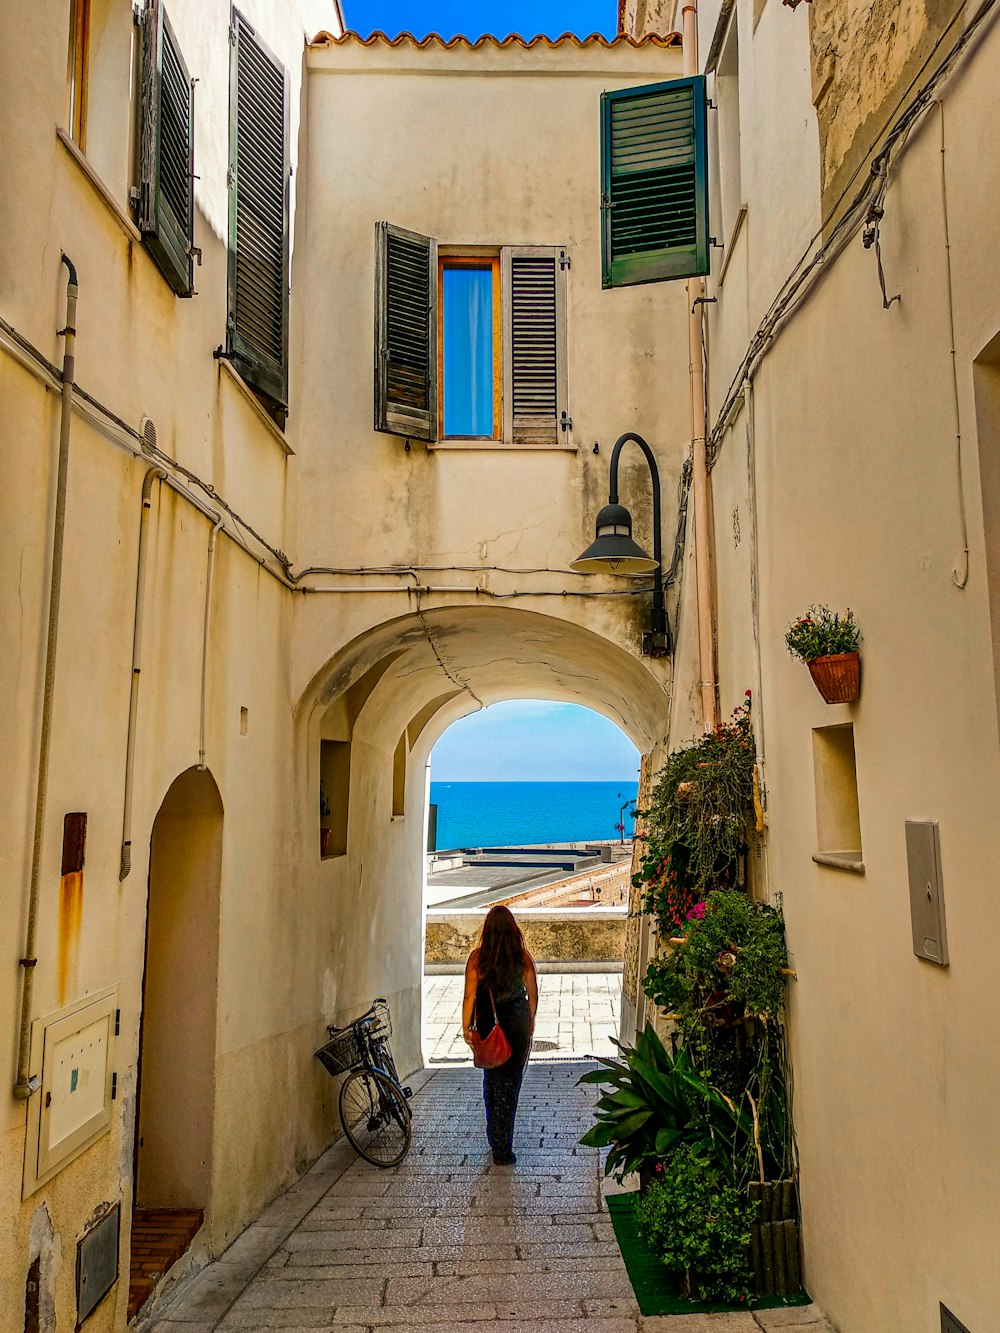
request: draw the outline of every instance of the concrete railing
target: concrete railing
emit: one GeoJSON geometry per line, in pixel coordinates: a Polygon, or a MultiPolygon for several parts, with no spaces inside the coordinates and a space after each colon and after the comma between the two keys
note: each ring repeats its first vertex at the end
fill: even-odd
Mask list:
{"type": "MultiPolygon", "coordinates": [[[[524,934],[526,946],[538,963],[620,965],[623,958],[627,907],[596,907],[590,908],[522,908],[516,911],[516,918],[524,934]]],[[[456,965],[463,966],[470,951],[478,942],[487,908],[454,910],[429,909],[427,913],[425,963],[429,971],[437,966],[450,970],[456,965]]]]}

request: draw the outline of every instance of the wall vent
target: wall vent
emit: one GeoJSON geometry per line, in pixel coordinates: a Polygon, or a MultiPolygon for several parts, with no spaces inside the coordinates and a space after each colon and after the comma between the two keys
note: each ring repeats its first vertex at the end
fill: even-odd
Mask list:
{"type": "Polygon", "coordinates": [[[120,1205],[116,1205],[79,1241],[77,1249],[77,1327],[84,1322],[115,1283],[118,1276],[120,1205]]]}
{"type": "Polygon", "coordinates": [[[144,452],[151,453],[157,449],[157,430],[154,422],[147,416],[143,416],[140,423],[140,432],[142,436],[144,452]]]}

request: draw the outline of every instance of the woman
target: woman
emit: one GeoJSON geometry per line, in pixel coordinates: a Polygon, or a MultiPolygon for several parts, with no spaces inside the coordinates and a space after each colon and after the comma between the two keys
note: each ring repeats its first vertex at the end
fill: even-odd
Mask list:
{"type": "Polygon", "coordinates": [[[512,1147],[515,1114],[524,1069],[530,1051],[537,1004],[537,977],[533,959],[524,946],[523,935],[509,909],[498,904],[486,915],[479,946],[471,952],[466,965],[462,1020],[464,1040],[469,1043],[474,1017],[476,1032],[486,1038],[493,1027],[493,1009],[513,1052],[503,1065],[484,1071],[483,1089],[488,1140],[495,1165],[513,1165],[516,1160],[512,1147]]]}

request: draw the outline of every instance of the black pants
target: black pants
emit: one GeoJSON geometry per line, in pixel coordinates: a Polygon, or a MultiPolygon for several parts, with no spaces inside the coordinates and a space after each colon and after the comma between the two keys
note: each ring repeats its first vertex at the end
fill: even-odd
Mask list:
{"type": "MultiPolygon", "coordinates": [[[[531,1045],[530,1016],[526,997],[496,1001],[497,1020],[511,1044],[512,1054],[503,1065],[484,1071],[483,1088],[488,1142],[497,1160],[504,1161],[511,1156],[514,1125],[520,1088],[531,1045]]],[[[477,996],[477,1011],[484,1014],[483,1035],[487,1035],[492,1014],[487,995],[484,1004],[479,1006],[477,996]]]]}

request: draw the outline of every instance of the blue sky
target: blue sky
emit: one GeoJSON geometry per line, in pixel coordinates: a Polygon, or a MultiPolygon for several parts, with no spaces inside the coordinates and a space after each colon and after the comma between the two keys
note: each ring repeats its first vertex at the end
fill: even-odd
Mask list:
{"type": "Polygon", "coordinates": [[[639,751],[612,721],[586,708],[570,704],[519,700],[498,703],[454,723],[437,742],[431,756],[432,781],[637,781],[639,751]]]}
{"type": "Polygon", "coordinates": [[[568,30],[584,37],[596,31],[609,38],[615,35],[617,24],[617,0],[476,0],[460,3],[456,0],[341,0],[346,26],[366,37],[377,28],[394,37],[401,31],[409,31],[419,38],[434,30],[447,39],[460,33],[474,40],[485,33],[502,36],[514,31],[525,37],[541,34],[554,37],[568,30]]]}

